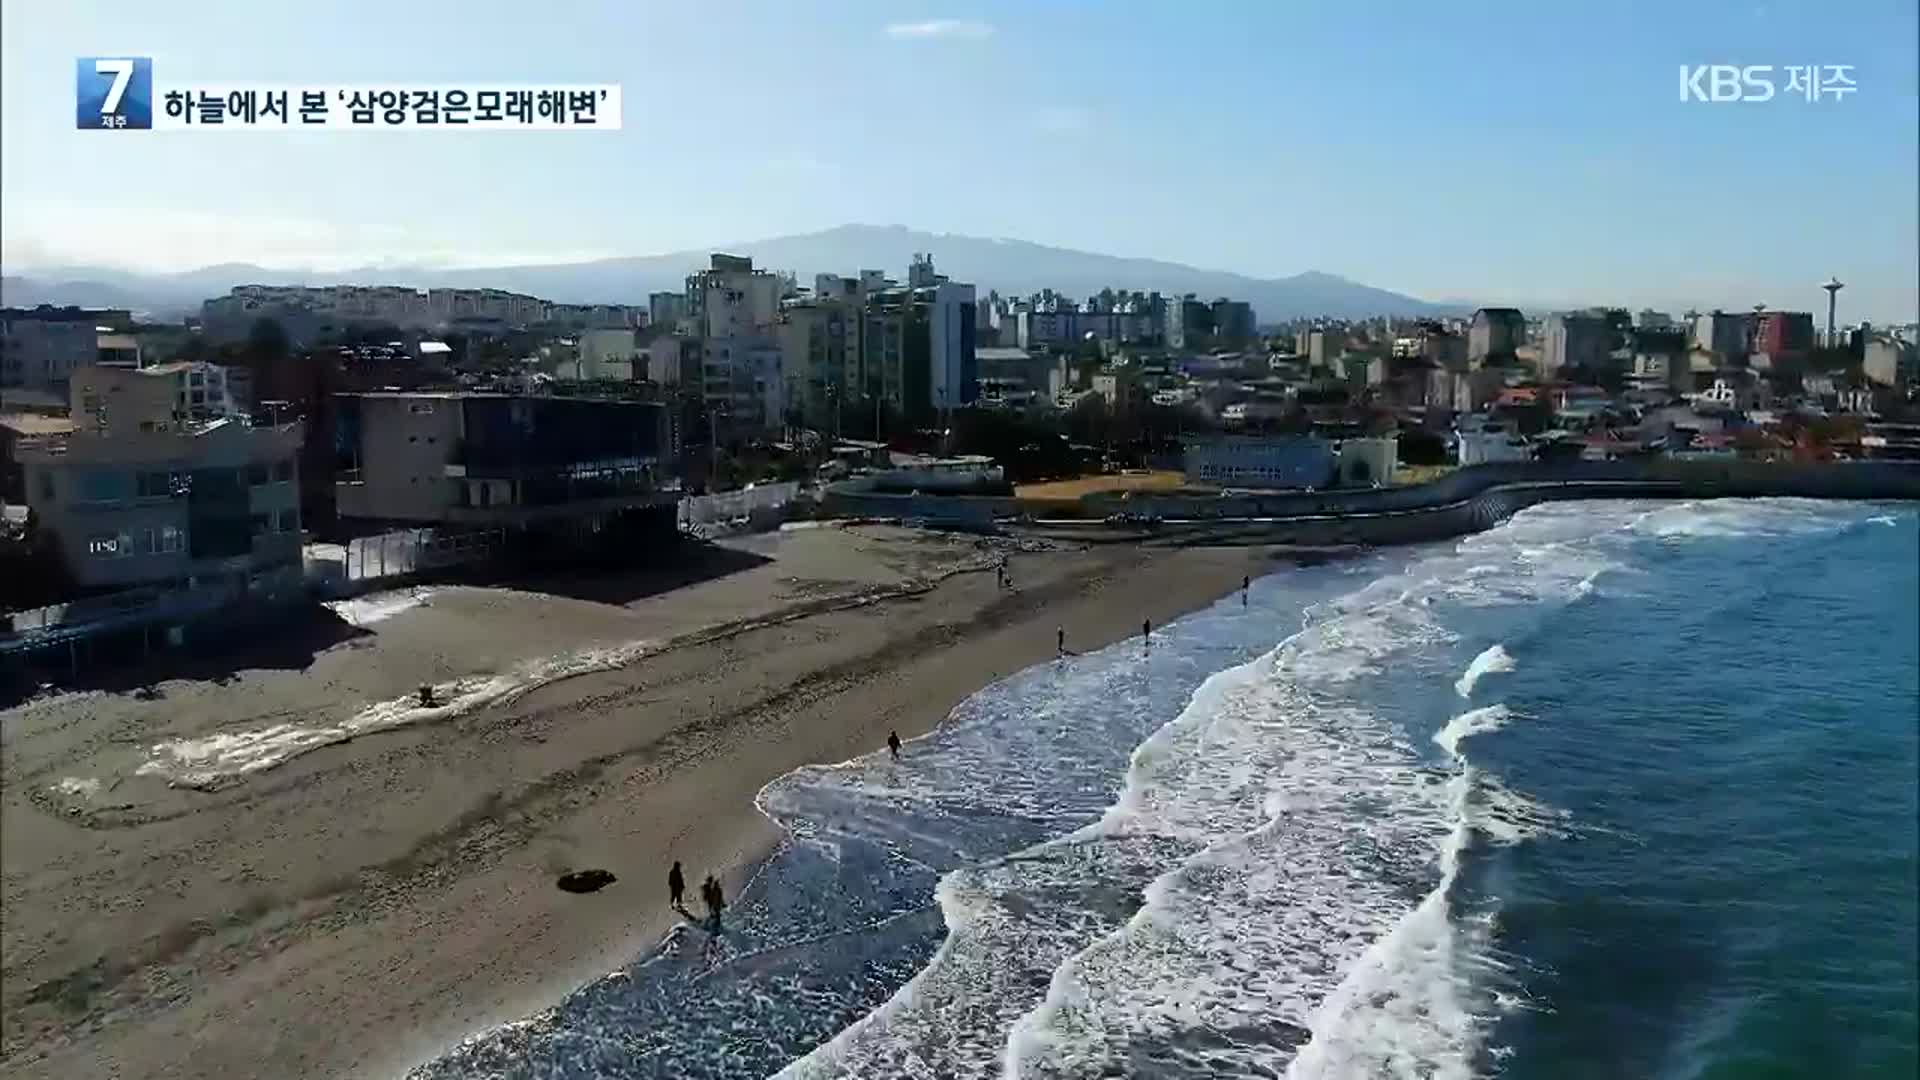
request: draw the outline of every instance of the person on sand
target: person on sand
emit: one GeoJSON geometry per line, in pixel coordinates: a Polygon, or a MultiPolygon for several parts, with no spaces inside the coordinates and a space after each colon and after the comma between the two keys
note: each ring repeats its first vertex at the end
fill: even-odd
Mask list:
{"type": "Polygon", "coordinates": [[[1066,655],[1064,628],[1057,628],[1056,634],[1057,646],[1057,655],[1062,656],[1066,655]]]}
{"type": "Polygon", "coordinates": [[[725,905],[722,885],[710,872],[703,886],[703,891],[710,914],[711,928],[716,932],[720,930],[722,913],[725,905]]]}
{"type": "Polygon", "coordinates": [[[1242,589],[1242,596],[1243,606],[1248,603],[1248,599],[1250,587],[1250,576],[1243,576],[1242,589]]]}
{"type": "Polygon", "coordinates": [[[887,739],[887,744],[893,759],[898,762],[900,756],[901,742],[896,732],[890,731],[889,735],[887,739]]]}
{"type": "Polygon", "coordinates": [[[675,860],[668,874],[668,886],[670,891],[671,905],[677,911],[684,913],[684,891],[685,883],[681,861],[675,860]]]}
{"type": "Polygon", "coordinates": [[[430,684],[421,684],[418,691],[419,699],[419,703],[421,707],[433,707],[435,704],[435,696],[433,688],[430,684]]]}
{"type": "Polygon", "coordinates": [[[1151,642],[1151,619],[1143,620],[1142,631],[1143,642],[1149,649],[1151,642]]]}

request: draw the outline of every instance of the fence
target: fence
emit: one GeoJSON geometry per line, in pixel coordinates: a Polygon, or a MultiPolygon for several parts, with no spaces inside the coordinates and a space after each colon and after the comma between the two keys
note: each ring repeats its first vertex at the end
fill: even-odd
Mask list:
{"type": "Polygon", "coordinates": [[[281,568],[256,572],[244,579],[174,588],[145,587],[7,614],[0,624],[0,653],[36,648],[47,643],[81,639],[108,632],[154,624],[184,623],[220,610],[250,602],[284,602],[302,593],[298,568],[281,568]]]}
{"type": "Polygon", "coordinates": [[[482,562],[500,553],[505,543],[505,531],[499,529],[451,532],[423,528],[405,530],[352,539],[340,548],[338,577],[348,583],[382,580],[429,570],[482,562]]]}
{"type": "Polygon", "coordinates": [[[753,517],[756,513],[779,509],[796,499],[800,486],[796,481],[756,486],[750,489],[686,498],[679,502],[678,525],[683,529],[753,517]]]}

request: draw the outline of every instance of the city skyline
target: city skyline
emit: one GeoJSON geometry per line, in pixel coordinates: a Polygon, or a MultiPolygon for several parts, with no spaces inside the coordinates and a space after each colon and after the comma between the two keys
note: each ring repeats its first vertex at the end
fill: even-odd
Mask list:
{"type": "Polygon", "coordinates": [[[1915,12],[1899,3],[1630,4],[1579,13],[1492,2],[1436,13],[1385,6],[1127,11],[1125,18],[994,3],[697,12],[650,6],[634,12],[551,5],[535,20],[506,4],[347,8],[322,23],[223,3],[168,8],[83,2],[48,11],[6,0],[0,103],[0,260],[9,275],[74,264],[169,272],[234,261],[282,269],[517,265],[678,252],[864,220],[1281,278],[1312,269],[1436,302],[1820,309],[1819,281],[1839,276],[1845,320],[1901,321],[1915,317],[1915,12]],[[622,83],[627,103],[623,132],[500,136],[104,134],[71,130],[72,57],[106,52],[153,55],[158,79],[279,82],[477,79],[622,83]],[[1842,101],[1679,102],[1679,65],[1712,63],[1852,65],[1859,90],[1842,101]]]}

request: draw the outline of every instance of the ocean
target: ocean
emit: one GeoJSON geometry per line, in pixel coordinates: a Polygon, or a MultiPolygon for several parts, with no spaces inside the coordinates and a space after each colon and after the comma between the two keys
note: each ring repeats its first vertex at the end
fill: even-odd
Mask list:
{"type": "Polygon", "coordinates": [[[978,692],[895,762],[882,752],[788,775],[762,791],[761,807],[790,833],[734,904],[718,938],[685,926],[628,966],[530,1019],[480,1034],[412,1073],[423,1080],[459,1077],[1383,1077],[1912,1078],[1920,1068],[1920,516],[1911,507],[1791,500],[1549,503],[1465,539],[1282,572],[1137,640],[1039,665],[978,692]]]}

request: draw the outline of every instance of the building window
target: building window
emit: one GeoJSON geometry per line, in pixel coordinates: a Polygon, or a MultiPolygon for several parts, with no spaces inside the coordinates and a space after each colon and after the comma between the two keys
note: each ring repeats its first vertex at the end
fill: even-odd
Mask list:
{"type": "Polygon", "coordinates": [[[291,459],[275,462],[272,467],[272,477],[275,482],[288,482],[292,480],[293,464],[291,459]]]}
{"type": "Polygon", "coordinates": [[[299,531],[298,514],[297,510],[289,509],[278,512],[278,531],[285,533],[299,531]]]}
{"type": "Polygon", "coordinates": [[[268,534],[272,531],[271,515],[262,513],[250,515],[252,535],[257,537],[268,534]]]}
{"type": "Polygon", "coordinates": [[[161,526],[159,538],[159,550],[164,553],[176,553],[185,549],[185,532],[177,526],[161,526]]]}
{"type": "Polygon", "coordinates": [[[80,472],[80,500],[88,502],[110,502],[123,500],[130,497],[134,489],[133,473],[102,469],[92,469],[80,472]]]}
{"type": "Polygon", "coordinates": [[[42,470],[40,474],[40,492],[42,499],[50,503],[56,501],[56,491],[53,473],[49,470],[42,470]]]}
{"type": "Polygon", "coordinates": [[[265,463],[247,465],[246,472],[246,480],[249,486],[260,486],[269,482],[269,470],[265,463]]]}
{"type": "Polygon", "coordinates": [[[172,487],[170,473],[160,471],[158,472],[143,472],[137,475],[137,495],[142,498],[169,497],[172,493],[172,487]]]}

